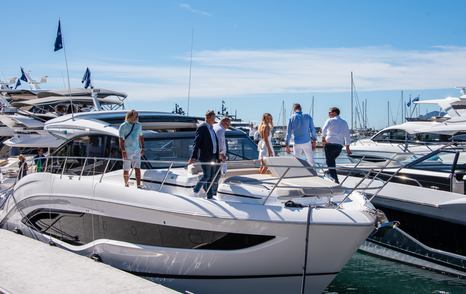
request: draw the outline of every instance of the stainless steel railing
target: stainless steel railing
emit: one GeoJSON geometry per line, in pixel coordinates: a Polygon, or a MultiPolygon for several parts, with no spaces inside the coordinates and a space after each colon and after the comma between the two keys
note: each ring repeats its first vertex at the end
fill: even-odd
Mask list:
{"type": "MultiPolygon", "coordinates": [[[[342,166],[331,168],[318,164],[312,167],[306,166],[295,166],[266,164],[270,168],[280,168],[285,170],[276,180],[262,203],[265,205],[276,189],[283,188],[316,188],[311,186],[307,187],[303,186],[294,186],[287,183],[283,183],[291,169],[308,169],[312,168],[320,172],[320,177],[325,170],[334,169],[340,172],[346,173],[346,177],[343,179],[342,184],[331,187],[327,187],[331,196],[336,188],[344,189],[346,196],[339,202],[338,207],[355,191],[368,190],[373,190],[377,191],[371,197],[372,200],[385,186],[404,166],[395,159],[398,154],[394,154],[382,167],[378,165],[373,166],[367,165],[362,166],[363,158],[353,166],[348,167],[342,166]],[[351,175],[356,173],[364,175],[357,184],[352,187],[342,186],[351,175]],[[383,171],[392,163],[396,163],[398,167],[395,173],[387,173],[383,171]],[[381,181],[382,184],[373,186],[375,180],[381,181]],[[386,176],[390,179],[383,182],[381,176],[386,176]]],[[[105,174],[117,170],[122,169],[120,165],[124,160],[120,158],[90,157],[48,156],[47,155],[45,166],[43,172],[56,174],[60,174],[60,180],[65,175],[69,175],[78,176],[79,181],[85,176],[100,176],[99,183],[103,182],[105,174]]],[[[165,184],[171,171],[175,167],[187,168],[187,161],[182,161],[141,160],[141,164],[146,164],[159,167],[158,169],[167,169],[157,190],[161,192],[165,184]]],[[[246,168],[259,168],[260,164],[259,160],[245,162],[239,161],[226,162],[229,169],[246,168]]],[[[220,163],[203,163],[199,162],[195,164],[202,166],[205,164],[218,166],[214,179],[218,178],[221,172],[220,163]]],[[[212,189],[215,181],[211,181],[208,186],[207,193],[212,189]]],[[[301,177],[312,177],[310,174],[301,177]]]]}

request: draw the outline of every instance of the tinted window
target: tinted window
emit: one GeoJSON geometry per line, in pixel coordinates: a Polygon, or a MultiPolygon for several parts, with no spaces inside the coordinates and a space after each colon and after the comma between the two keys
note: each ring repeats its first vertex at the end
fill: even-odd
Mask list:
{"type": "MultiPolygon", "coordinates": [[[[451,172],[455,157],[456,152],[442,151],[444,152],[435,153],[427,157],[423,160],[419,162],[414,162],[408,166],[410,168],[426,170],[438,171],[451,172]]],[[[463,157],[460,157],[460,160],[457,162],[460,164],[463,157]]]]}
{"type": "Polygon", "coordinates": [[[257,159],[258,155],[257,146],[253,143],[249,137],[227,137],[227,151],[229,159],[233,161],[236,160],[250,160],[257,159]]]}
{"type": "Polygon", "coordinates": [[[393,143],[405,142],[406,131],[397,129],[392,129],[390,130],[382,131],[373,138],[373,141],[382,142],[395,142],[393,143]]]}
{"type": "Polygon", "coordinates": [[[415,141],[421,143],[425,142],[426,143],[446,142],[448,142],[450,137],[449,135],[445,135],[432,133],[417,133],[419,134],[415,134],[409,135],[409,140],[411,141],[415,141]]]}
{"type": "Polygon", "coordinates": [[[227,250],[232,250],[246,248],[265,242],[274,238],[273,236],[244,234],[203,230],[147,223],[84,213],[48,210],[38,210],[31,213],[23,219],[23,223],[44,234],[50,235],[69,244],[76,245],[83,245],[98,239],[108,239],[145,245],[175,248],[194,249],[227,250]]]}
{"type": "MultiPolygon", "coordinates": [[[[64,163],[64,159],[54,159],[53,166],[55,173],[61,173],[63,166],[65,166],[64,174],[80,175],[84,164],[85,167],[83,175],[88,175],[96,173],[102,173],[104,170],[109,171],[121,168],[121,162],[110,161],[109,165],[106,170],[107,161],[102,159],[93,159],[94,157],[109,158],[121,158],[121,154],[119,150],[118,138],[113,136],[93,135],[88,135],[75,138],[59,148],[53,156],[68,157],[64,163]]],[[[146,169],[151,168],[155,168],[168,167],[171,161],[181,162],[184,166],[191,156],[193,148],[194,133],[190,133],[190,137],[178,136],[167,136],[158,134],[165,137],[153,137],[149,136],[145,138],[145,149],[144,160],[153,161],[148,164],[143,164],[142,168],[146,169]],[[154,161],[162,161],[165,163],[158,163],[154,161]]],[[[250,160],[258,158],[257,146],[246,135],[242,136],[235,135],[229,137],[227,132],[226,140],[228,156],[230,161],[241,160],[250,160]]]]}
{"type": "Polygon", "coordinates": [[[395,142],[405,142],[406,138],[406,132],[402,130],[391,130],[390,133],[390,141],[395,142]]]}
{"type": "Polygon", "coordinates": [[[118,138],[113,136],[91,135],[88,135],[75,138],[58,149],[53,155],[56,157],[63,157],[65,158],[53,159],[50,163],[54,173],[62,173],[68,175],[90,175],[102,173],[104,170],[109,171],[121,169],[122,165],[121,161],[109,161],[101,158],[121,158],[121,154],[119,151],[118,138]]]}
{"type": "Polygon", "coordinates": [[[390,137],[390,130],[385,130],[387,131],[383,131],[376,135],[374,137],[372,140],[378,142],[385,142],[389,141],[390,137]]]}

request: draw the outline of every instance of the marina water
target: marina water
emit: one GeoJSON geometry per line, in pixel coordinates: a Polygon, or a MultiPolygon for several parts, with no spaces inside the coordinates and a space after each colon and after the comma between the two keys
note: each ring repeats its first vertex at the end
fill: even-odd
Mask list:
{"type": "MultiPolygon", "coordinates": [[[[445,275],[412,266],[362,253],[358,251],[352,257],[348,263],[329,286],[325,293],[433,293],[446,294],[449,293],[466,293],[466,280],[445,275]]],[[[315,152],[316,162],[324,164],[325,155],[322,148],[317,148],[315,152]]],[[[348,163],[349,161],[344,149],[336,163],[348,163]]],[[[286,153],[280,151],[279,156],[286,156],[286,153]]]]}
{"type": "Polygon", "coordinates": [[[404,293],[436,293],[440,294],[455,293],[466,293],[466,280],[453,277],[433,272],[427,270],[365,254],[356,252],[347,264],[328,287],[325,293],[395,293],[399,294],[404,293]]]}

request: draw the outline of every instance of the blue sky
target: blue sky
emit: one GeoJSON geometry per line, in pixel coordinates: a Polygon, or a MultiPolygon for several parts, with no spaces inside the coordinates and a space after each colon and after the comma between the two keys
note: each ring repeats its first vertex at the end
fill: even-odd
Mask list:
{"type": "MultiPolygon", "coordinates": [[[[420,95],[422,100],[459,94],[454,87],[466,85],[466,20],[463,16],[466,6],[466,1],[280,1],[276,0],[200,1],[72,1],[34,1],[24,0],[19,2],[8,1],[2,4],[2,15],[0,22],[4,30],[1,49],[0,76],[2,80],[19,74],[19,67],[23,66],[36,79],[48,74],[49,80],[42,88],[63,88],[66,75],[63,52],[52,52],[58,18],[62,18],[62,30],[68,58],[72,88],[81,86],[80,81],[86,67],[91,68],[94,86],[122,91],[129,94],[127,106],[136,108],[171,111],[175,103],[187,108],[189,67],[192,29],[194,34],[190,114],[201,115],[209,108],[220,109],[221,98],[225,100],[230,110],[247,120],[258,120],[263,112],[271,112],[277,120],[283,99],[288,112],[293,102],[301,102],[305,110],[311,109],[311,97],[315,96],[315,121],[318,126],[325,120],[328,107],[336,105],[342,109],[342,116],[349,120],[350,106],[350,71],[354,73],[359,98],[368,100],[370,126],[380,128],[387,125],[387,101],[391,100],[393,116],[399,113],[400,91],[404,89],[406,97],[420,95]]],[[[421,108],[422,112],[433,109],[421,108]]]]}

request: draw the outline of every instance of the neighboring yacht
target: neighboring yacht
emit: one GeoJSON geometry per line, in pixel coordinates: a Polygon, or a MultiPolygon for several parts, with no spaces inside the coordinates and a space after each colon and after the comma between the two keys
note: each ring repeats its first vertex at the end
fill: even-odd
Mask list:
{"type": "Polygon", "coordinates": [[[413,154],[419,154],[424,155],[450,142],[451,136],[461,134],[466,132],[466,96],[463,89],[463,95],[460,97],[448,97],[443,99],[419,101],[413,103],[418,104],[431,104],[438,105],[446,111],[446,115],[426,120],[416,119],[412,119],[402,124],[391,126],[382,130],[369,139],[363,139],[352,143],[350,147],[352,151],[352,155],[348,156],[355,161],[364,158],[364,160],[373,162],[384,161],[391,158],[395,158],[399,160],[404,160],[408,158],[413,154]]]}
{"type": "Polygon", "coordinates": [[[94,111],[124,109],[124,101],[127,95],[124,93],[102,89],[41,90],[12,90],[4,89],[2,100],[3,107],[0,113],[0,137],[1,143],[0,156],[7,159],[3,164],[1,169],[4,174],[11,176],[16,176],[18,156],[20,153],[26,156],[26,160],[31,164],[33,156],[37,154],[37,148],[42,148],[48,153],[62,144],[65,140],[55,136],[43,130],[45,121],[68,114],[73,118],[75,113],[94,111]]]}
{"type": "Polygon", "coordinates": [[[374,180],[366,179],[362,185],[374,188],[366,192],[369,198],[374,197],[371,201],[375,207],[384,211],[390,221],[400,223],[395,229],[387,228],[370,236],[361,249],[374,254],[422,267],[466,278],[466,272],[466,147],[451,144],[436,150],[425,156],[414,156],[411,160],[400,163],[389,164],[385,169],[370,167],[361,163],[358,167],[364,169],[364,174],[357,175],[353,173],[343,185],[349,187],[361,182],[361,177],[367,174],[367,169],[372,169],[371,174],[374,180]]]}
{"type": "Polygon", "coordinates": [[[372,231],[380,215],[359,191],[344,190],[330,180],[317,176],[314,170],[294,157],[266,158],[271,174],[257,174],[257,148],[244,132],[233,130],[226,131],[227,151],[230,160],[228,170],[221,178],[216,199],[196,198],[192,189],[202,175],[185,168],[191,153],[197,118],[166,113],[140,111],[139,119],[143,126],[145,141],[145,160],[142,167],[143,189],[124,187],[118,145],[118,125],[123,122],[125,112],[119,111],[68,114],[48,121],[44,128],[57,136],[68,140],[47,158],[46,171],[25,176],[11,190],[7,190],[0,204],[0,226],[98,260],[126,271],[150,278],[177,290],[200,293],[295,293],[301,290],[305,293],[321,293],[372,231]]]}

